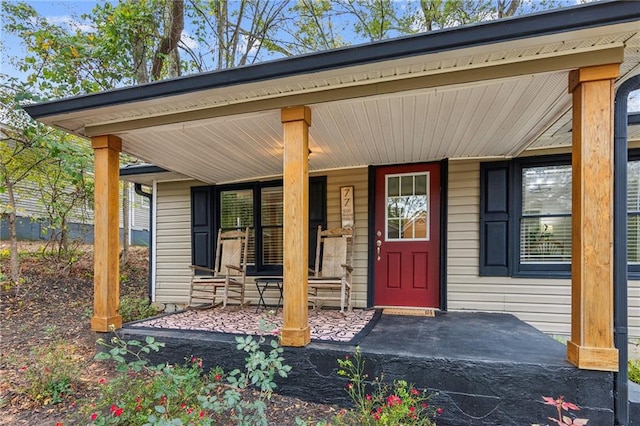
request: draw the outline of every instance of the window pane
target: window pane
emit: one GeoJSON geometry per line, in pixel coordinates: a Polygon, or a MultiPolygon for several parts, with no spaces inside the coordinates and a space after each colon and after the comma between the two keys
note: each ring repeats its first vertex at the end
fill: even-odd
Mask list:
{"type": "Polygon", "coordinates": [[[237,228],[240,229],[247,226],[254,227],[253,208],[253,190],[238,190],[236,191],[223,191],[220,193],[221,207],[221,225],[223,229],[237,228]]]}
{"type": "Polygon", "coordinates": [[[400,232],[400,220],[394,219],[389,219],[387,222],[387,232],[388,238],[392,239],[396,239],[399,238],[400,232]]]}
{"type": "Polygon", "coordinates": [[[283,265],[283,187],[269,187],[261,189],[262,251],[262,261],[263,265],[283,265]]]}
{"type": "Polygon", "coordinates": [[[283,191],[282,187],[275,187],[271,188],[263,188],[261,192],[261,208],[262,224],[263,226],[270,225],[278,225],[282,226],[283,222],[283,191]]]}
{"type": "Polygon", "coordinates": [[[409,196],[414,194],[413,176],[411,175],[409,176],[402,176],[401,179],[401,195],[405,196],[409,196]]]}
{"type": "Polygon", "coordinates": [[[415,176],[415,194],[418,195],[426,195],[427,193],[427,176],[425,175],[419,175],[415,176]]]}
{"type": "Polygon", "coordinates": [[[253,204],[253,190],[248,189],[246,190],[233,190],[220,192],[220,206],[221,216],[220,220],[221,226],[224,230],[233,229],[243,229],[248,226],[251,228],[247,255],[249,265],[255,265],[255,237],[253,229],[254,225],[253,204]]]}
{"type": "Polygon", "coordinates": [[[274,228],[265,228],[262,233],[263,237],[263,265],[283,265],[283,229],[279,226],[274,228]]]}
{"type": "Polygon", "coordinates": [[[522,216],[538,214],[571,214],[571,165],[562,165],[560,166],[531,167],[523,169],[522,176],[522,216]]]}
{"type": "Polygon", "coordinates": [[[571,259],[571,217],[551,217],[526,218],[522,218],[521,225],[521,248],[520,246],[521,263],[570,263],[571,259]]]}
{"type": "Polygon", "coordinates": [[[640,161],[630,161],[628,164],[628,180],[627,203],[627,207],[629,212],[640,212],[640,161]]]}
{"type": "Polygon", "coordinates": [[[428,186],[429,182],[428,173],[422,174],[409,174],[398,177],[396,176],[387,178],[388,183],[387,187],[391,188],[391,181],[400,182],[400,191],[402,195],[393,195],[388,189],[387,200],[387,239],[425,239],[429,237],[428,226],[428,186]]]}
{"type": "Polygon", "coordinates": [[[397,177],[389,177],[388,179],[387,177],[388,192],[388,196],[398,196],[399,194],[399,178],[397,177]]]}

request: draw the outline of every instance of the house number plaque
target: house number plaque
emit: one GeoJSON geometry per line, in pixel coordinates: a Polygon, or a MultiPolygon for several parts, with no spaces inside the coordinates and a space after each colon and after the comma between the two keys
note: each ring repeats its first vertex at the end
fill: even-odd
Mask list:
{"type": "Polygon", "coordinates": [[[341,226],[344,228],[352,228],[354,225],[354,186],[345,186],[340,188],[341,196],[341,226]]]}

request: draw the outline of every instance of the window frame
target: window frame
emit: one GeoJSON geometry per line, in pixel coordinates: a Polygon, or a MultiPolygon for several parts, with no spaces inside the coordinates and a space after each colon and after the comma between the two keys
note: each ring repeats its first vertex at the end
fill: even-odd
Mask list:
{"type": "MultiPolygon", "coordinates": [[[[632,279],[636,280],[640,279],[640,264],[629,264],[628,256],[627,254],[628,275],[628,279],[632,279]]],[[[640,149],[629,149],[627,157],[627,163],[634,161],[640,161],[640,149]]],[[[632,216],[640,216],[640,210],[631,214],[628,210],[628,198],[627,200],[627,249],[629,244],[629,218],[632,216]]],[[[628,196],[628,172],[627,174],[627,198],[628,196]]]]}
{"type": "MultiPolygon", "coordinates": [[[[252,276],[281,276],[283,273],[283,265],[267,265],[263,264],[263,228],[268,228],[272,229],[276,227],[275,225],[262,226],[262,192],[263,188],[283,187],[283,179],[261,181],[227,184],[215,186],[214,195],[213,193],[215,209],[214,229],[219,229],[221,225],[221,214],[222,210],[221,195],[222,192],[230,191],[253,190],[253,216],[254,224],[249,230],[253,232],[255,245],[254,249],[255,263],[247,267],[247,275],[252,276]]],[[[323,228],[326,227],[327,216],[326,205],[326,191],[327,181],[326,176],[309,177],[310,185],[315,183],[322,184],[322,189],[323,217],[321,221],[323,228]]],[[[284,223],[281,228],[284,229],[284,223]]]]}
{"type": "MultiPolygon", "coordinates": [[[[533,217],[530,215],[523,216],[522,209],[523,193],[522,189],[523,171],[527,168],[553,166],[571,166],[571,155],[567,154],[533,157],[524,157],[513,160],[514,164],[514,171],[510,191],[513,202],[513,219],[510,225],[510,234],[514,236],[509,240],[510,251],[514,255],[512,277],[537,277],[570,278],[571,274],[571,263],[544,263],[534,264],[521,262],[521,245],[522,241],[521,228],[521,222],[524,217],[533,217]]],[[[571,213],[563,216],[572,217],[571,213]]]]}
{"type": "MultiPolygon", "coordinates": [[[[566,279],[571,278],[571,263],[526,264],[520,263],[521,255],[520,250],[521,240],[520,225],[522,218],[522,173],[524,168],[540,166],[571,165],[571,154],[556,154],[532,157],[523,157],[506,161],[481,163],[480,188],[480,237],[479,276],[507,276],[517,278],[539,278],[566,279]],[[506,197],[508,201],[507,227],[506,247],[507,253],[506,265],[499,271],[486,263],[485,244],[490,236],[486,235],[485,225],[492,221],[485,217],[483,201],[488,197],[485,174],[487,170],[497,170],[496,166],[503,169],[507,172],[506,197]]],[[[628,264],[628,279],[640,280],[640,264],[628,264]]],[[[640,148],[628,149],[627,162],[640,161],[640,148]]],[[[633,216],[640,217],[640,211],[627,212],[627,219],[633,216]]],[[[627,224],[627,247],[629,242],[627,224]]]]}

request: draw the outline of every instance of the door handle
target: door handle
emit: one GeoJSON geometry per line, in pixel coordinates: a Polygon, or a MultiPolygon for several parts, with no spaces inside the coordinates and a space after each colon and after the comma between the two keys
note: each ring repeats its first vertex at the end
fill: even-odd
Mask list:
{"type": "Polygon", "coordinates": [[[382,242],[379,238],[376,242],[376,246],[377,256],[376,260],[379,261],[381,260],[380,254],[382,242]]]}

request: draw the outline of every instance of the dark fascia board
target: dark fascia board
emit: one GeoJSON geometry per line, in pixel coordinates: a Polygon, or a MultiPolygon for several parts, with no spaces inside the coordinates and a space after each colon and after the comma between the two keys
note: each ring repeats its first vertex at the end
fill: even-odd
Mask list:
{"type": "Polygon", "coordinates": [[[212,89],[256,82],[347,67],[490,44],[616,24],[640,20],[640,9],[637,2],[612,0],[541,12],[533,14],[452,28],[349,47],[263,62],[242,67],[202,73],[147,84],[23,106],[27,113],[34,118],[39,118],[171,96],[212,89]]]}
{"type": "Polygon", "coordinates": [[[628,125],[636,125],[640,124],[640,112],[631,112],[633,113],[628,113],[628,125]]]}
{"type": "Polygon", "coordinates": [[[157,173],[164,173],[169,171],[160,167],[154,165],[146,164],[142,164],[140,165],[128,165],[120,168],[119,173],[120,176],[132,176],[148,174],[157,173]]]}

